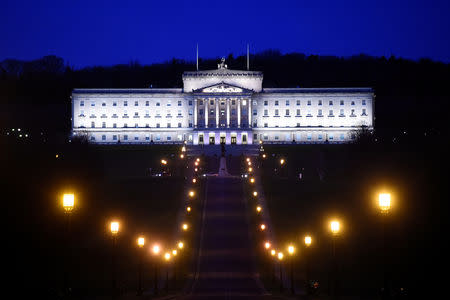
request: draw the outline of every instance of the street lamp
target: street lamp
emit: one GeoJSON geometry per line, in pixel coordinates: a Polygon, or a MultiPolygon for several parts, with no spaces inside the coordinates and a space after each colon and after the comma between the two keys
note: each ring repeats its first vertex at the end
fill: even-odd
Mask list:
{"type": "Polygon", "coordinates": [[[250,174],[253,170],[253,168],[251,167],[250,168],[249,166],[248,171],[250,174]]]}
{"type": "Polygon", "coordinates": [[[166,279],[165,288],[167,294],[169,291],[169,263],[171,259],[171,254],[168,252],[166,252],[164,256],[164,260],[165,260],[167,264],[166,267],[166,279]]]}
{"type": "Polygon", "coordinates": [[[116,279],[116,252],[117,236],[119,232],[119,222],[117,221],[112,221],[110,224],[110,230],[112,237],[112,294],[114,298],[116,293],[117,288],[116,279]]]}
{"type": "Polygon", "coordinates": [[[183,223],[182,225],[182,229],[183,231],[187,231],[189,228],[188,224],[187,223],[183,223]]]}
{"type": "Polygon", "coordinates": [[[260,230],[263,231],[266,229],[266,225],[265,224],[261,224],[260,226],[260,230]]]}
{"type": "Polygon", "coordinates": [[[267,243],[266,241],[264,245],[265,249],[267,249],[267,250],[271,248],[271,246],[270,242],[267,241],[267,243]]]}
{"type": "Polygon", "coordinates": [[[257,206],[256,209],[257,213],[260,213],[262,210],[263,209],[259,206],[257,206]]]}
{"type": "Polygon", "coordinates": [[[254,191],[253,194],[254,197],[257,197],[258,194],[257,191],[254,191]]]}
{"type": "Polygon", "coordinates": [[[142,295],[142,272],[143,250],[142,250],[145,244],[145,239],[143,236],[139,236],[137,240],[137,244],[140,250],[139,251],[139,256],[138,275],[138,286],[137,295],[140,296],[142,295]]]}
{"type": "Polygon", "coordinates": [[[280,165],[284,165],[285,164],[285,160],[284,159],[280,159],[280,165]]]}
{"type": "Polygon", "coordinates": [[[195,192],[191,190],[191,192],[190,190],[188,194],[189,196],[189,197],[193,198],[195,196],[195,192]]]}
{"type": "Polygon", "coordinates": [[[154,295],[158,295],[158,261],[157,257],[159,254],[161,250],[161,248],[158,244],[154,244],[152,248],[152,253],[154,257],[154,295]]]}
{"type": "Polygon", "coordinates": [[[293,245],[289,245],[288,247],[288,251],[290,258],[290,268],[291,286],[291,294],[293,295],[295,294],[294,287],[294,278],[293,261],[293,257],[295,252],[295,248],[293,245]]]}
{"type": "Polygon", "coordinates": [[[198,181],[197,180],[196,178],[193,178],[192,181],[194,184],[198,181]]]}
{"type": "Polygon", "coordinates": [[[277,257],[279,262],[280,278],[280,292],[284,291],[283,290],[283,285],[282,268],[282,261],[284,257],[283,253],[282,252],[278,252],[278,253],[277,257]]]}
{"type": "Polygon", "coordinates": [[[162,159],[161,162],[162,165],[167,165],[167,161],[164,159],[162,159]]]}
{"type": "Polygon", "coordinates": [[[184,243],[180,241],[180,243],[179,241],[177,245],[179,249],[183,249],[184,245],[184,243]]]}
{"type": "Polygon", "coordinates": [[[307,234],[304,238],[305,249],[304,253],[305,259],[305,265],[306,263],[305,270],[306,284],[307,290],[307,294],[311,293],[310,292],[309,284],[309,268],[310,264],[309,259],[310,259],[309,254],[309,249],[312,243],[312,237],[308,235],[307,234]]]}
{"type": "Polygon", "coordinates": [[[70,249],[69,251],[71,238],[70,229],[71,215],[73,211],[75,203],[75,198],[74,194],[64,194],[62,198],[62,203],[64,211],[65,216],[66,246],[65,244],[66,250],[66,261],[64,273],[64,284],[63,289],[64,293],[69,293],[70,289],[69,263],[70,261],[69,257],[70,249]]]}
{"type": "Polygon", "coordinates": [[[253,183],[251,184],[255,183],[255,178],[251,177],[253,178],[250,178],[250,183],[253,183]]]}
{"type": "Polygon", "coordinates": [[[191,207],[190,206],[186,207],[187,214],[188,213],[192,212],[191,211],[191,207]]]}
{"type": "Polygon", "coordinates": [[[386,270],[386,258],[387,254],[386,247],[386,219],[390,211],[391,207],[391,193],[380,193],[378,196],[378,206],[380,211],[382,222],[382,237],[383,261],[384,261],[383,268],[383,292],[382,296],[384,300],[389,297],[389,289],[388,291],[389,285],[388,273],[386,270]]]}
{"type": "Polygon", "coordinates": [[[336,249],[336,240],[339,234],[341,229],[340,222],[336,220],[332,220],[330,223],[330,230],[332,234],[332,247],[333,265],[333,269],[332,267],[333,273],[333,277],[332,275],[333,281],[331,291],[331,298],[334,299],[338,296],[336,296],[337,292],[336,290],[337,288],[337,284],[336,280],[337,276],[337,270],[336,249]]]}

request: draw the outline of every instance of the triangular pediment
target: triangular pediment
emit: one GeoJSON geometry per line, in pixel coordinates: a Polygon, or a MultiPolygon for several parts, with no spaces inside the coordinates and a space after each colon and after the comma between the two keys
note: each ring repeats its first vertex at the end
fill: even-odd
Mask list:
{"type": "Polygon", "coordinates": [[[217,84],[216,84],[198,89],[193,91],[193,92],[198,93],[250,93],[253,91],[240,87],[222,82],[217,84]]]}

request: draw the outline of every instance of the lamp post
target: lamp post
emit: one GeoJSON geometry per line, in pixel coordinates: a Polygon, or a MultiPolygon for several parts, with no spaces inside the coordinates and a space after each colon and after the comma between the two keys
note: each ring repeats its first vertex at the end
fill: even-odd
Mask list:
{"type": "Polygon", "coordinates": [[[276,259],[275,261],[276,254],[276,250],[274,249],[273,248],[270,252],[270,253],[272,257],[273,266],[272,279],[272,286],[276,285],[275,284],[276,272],[276,259]]]}
{"type": "Polygon", "coordinates": [[[304,253],[305,259],[305,273],[306,285],[305,283],[307,294],[311,293],[310,292],[309,281],[309,274],[310,272],[309,267],[310,263],[309,261],[310,259],[309,250],[312,243],[312,237],[308,235],[307,234],[304,238],[305,249],[304,253]]]}
{"type": "Polygon", "coordinates": [[[333,262],[332,271],[333,277],[332,275],[331,293],[330,295],[332,299],[336,299],[337,295],[337,270],[336,249],[336,240],[340,232],[340,222],[336,220],[332,220],[330,223],[330,230],[332,234],[332,254],[333,262]]]}
{"type": "Polygon", "coordinates": [[[386,266],[386,259],[387,255],[386,246],[386,220],[391,208],[391,195],[388,193],[380,193],[378,196],[378,206],[380,211],[382,224],[382,238],[383,260],[383,288],[382,299],[388,299],[390,294],[389,287],[389,283],[388,274],[386,266]]]}
{"type": "Polygon", "coordinates": [[[166,263],[166,277],[165,288],[167,295],[169,291],[169,265],[171,258],[171,254],[168,252],[166,252],[164,256],[164,259],[166,263]]]}
{"type": "Polygon", "coordinates": [[[119,222],[113,220],[110,224],[110,230],[112,238],[112,297],[115,298],[117,290],[116,273],[116,252],[117,236],[119,232],[119,222]]]}
{"type": "Polygon", "coordinates": [[[279,272],[280,278],[280,292],[283,292],[283,279],[282,274],[283,276],[282,269],[282,261],[284,256],[282,252],[279,252],[277,256],[279,263],[279,268],[280,274],[279,272]]]}
{"type": "Polygon", "coordinates": [[[289,245],[288,247],[288,251],[290,258],[290,275],[291,283],[290,281],[291,287],[291,294],[293,295],[295,294],[294,283],[294,275],[293,262],[295,250],[295,248],[293,245],[289,245]]]}
{"type": "Polygon", "coordinates": [[[65,216],[65,223],[66,239],[65,248],[66,246],[65,252],[66,260],[63,281],[64,279],[63,288],[63,292],[69,294],[70,292],[70,286],[69,265],[70,259],[69,259],[71,235],[70,228],[71,215],[74,209],[75,199],[74,194],[64,194],[62,199],[64,212],[65,216]]]}
{"type": "Polygon", "coordinates": [[[154,257],[154,294],[155,296],[158,295],[158,258],[157,258],[161,250],[160,246],[158,244],[154,244],[152,248],[152,253],[154,257]]]}
{"type": "Polygon", "coordinates": [[[176,292],[177,288],[177,263],[176,258],[178,254],[178,251],[175,249],[172,250],[173,264],[173,277],[174,289],[176,292]]]}
{"type": "Polygon", "coordinates": [[[139,236],[137,240],[137,244],[139,248],[139,256],[138,275],[138,286],[137,295],[140,296],[141,296],[143,291],[142,288],[142,273],[143,255],[143,248],[145,244],[145,239],[143,236],[139,236]]]}

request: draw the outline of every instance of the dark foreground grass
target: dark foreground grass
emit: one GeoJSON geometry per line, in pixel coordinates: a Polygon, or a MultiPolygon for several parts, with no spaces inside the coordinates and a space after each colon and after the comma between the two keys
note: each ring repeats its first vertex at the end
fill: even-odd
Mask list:
{"type": "MultiPolygon", "coordinates": [[[[3,200],[5,228],[4,244],[7,251],[5,257],[10,263],[5,270],[10,291],[16,291],[18,295],[41,295],[49,299],[57,297],[62,286],[65,265],[67,261],[74,294],[84,298],[110,294],[112,263],[112,240],[107,226],[112,219],[120,220],[121,224],[115,261],[118,287],[124,293],[133,293],[137,286],[137,271],[139,252],[136,246],[137,234],[145,234],[148,242],[159,242],[165,249],[175,247],[175,233],[178,229],[177,218],[178,212],[184,208],[184,194],[186,185],[184,164],[176,159],[180,147],[157,146],[149,147],[92,147],[84,145],[70,145],[58,146],[24,145],[9,145],[6,153],[7,159],[3,161],[3,200]],[[69,247],[66,246],[67,236],[64,217],[59,196],[66,191],[76,192],[76,208],[71,217],[69,247]],[[165,178],[151,178],[149,169],[159,173],[161,157],[167,158],[174,176],[165,178]]],[[[146,246],[144,257],[144,288],[152,287],[153,271],[151,257],[146,246]]],[[[187,263],[181,272],[186,273],[187,263]]]]}
{"type": "Polygon", "coordinates": [[[309,279],[319,279],[323,295],[327,293],[332,263],[331,258],[331,239],[328,221],[333,217],[341,219],[343,227],[342,234],[337,240],[338,284],[340,294],[376,298],[382,285],[383,272],[388,273],[392,294],[415,294],[426,289],[424,284],[432,276],[437,274],[435,268],[444,258],[427,245],[442,246],[441,227],[445,213],[437,208],[445,205],[441,196],[446,194],[439,157],[440,150],[434,145],[407,144],[390,146],[374,145],[367,147],[352,145],[266,146],[267,159],[262,161],[262,177],[265,195],[280,248],[284,250],[289,242],[295,243],[299,249],[295,259],[296,277],[304,280],[307,256],[310,268],[309,279]],[[381,219],[375,205],[377,192],[385,188],[393,193],[394,207],[386,222],[386,256],[383,249],[381,219]],[[313,247],[305,249],[302,239],[306,233],[313,235],[313,247]],[[285,158],[286,164],[280,169],[279,158],[285,158]],[[297,176],[302,173],[302,180],[297,176]],[[406,292],[400,292],[401,287],[406,292]]]}

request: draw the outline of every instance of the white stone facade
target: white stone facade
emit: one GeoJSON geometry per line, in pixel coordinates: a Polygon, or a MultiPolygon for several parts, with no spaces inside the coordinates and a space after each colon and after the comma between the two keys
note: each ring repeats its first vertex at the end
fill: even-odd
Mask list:
{"type": "Polygon", "coordinates": [[[183,73],[184,89],[75,89],[72,94],[72,126],[74,135],[85,134],[92,143],[181,143],[186,140],[189,144],[256,144],[261,140],[267,143],[339,143],[351,141],[355,130],[364,125],[372,130],[374,123],[374,94],[371,88],[298,88],[286,89],[262,88],[262,73],[253,71],[239,71],[229,70],[219,65],[219,70],[188,72],[183,73]]]}

